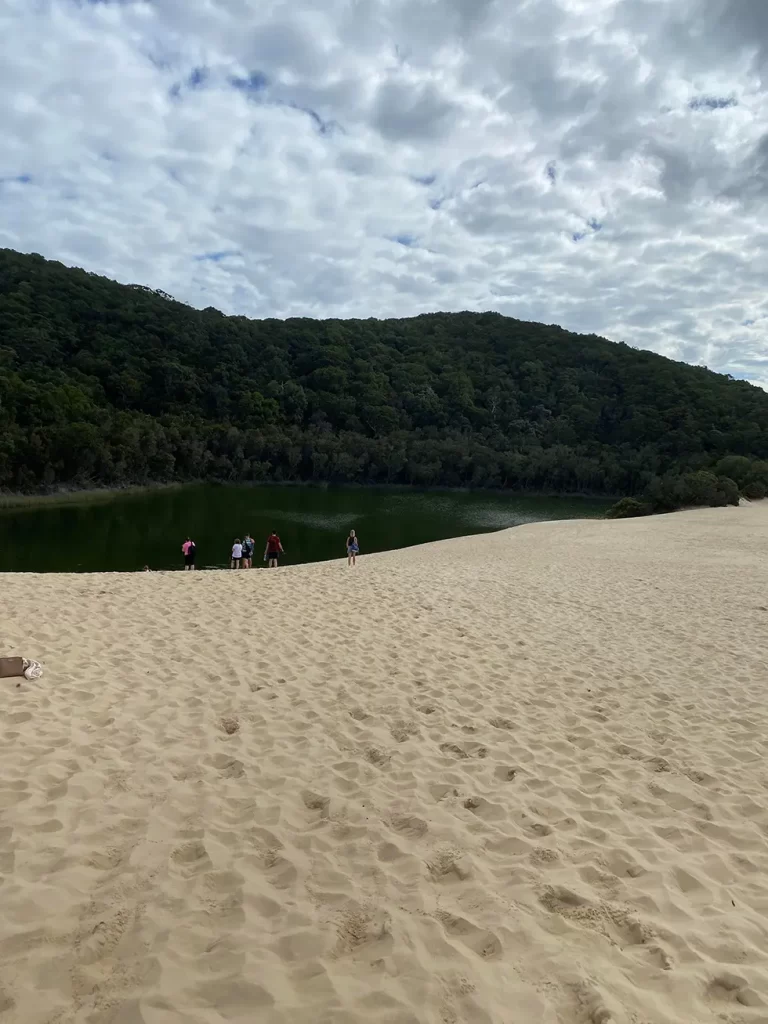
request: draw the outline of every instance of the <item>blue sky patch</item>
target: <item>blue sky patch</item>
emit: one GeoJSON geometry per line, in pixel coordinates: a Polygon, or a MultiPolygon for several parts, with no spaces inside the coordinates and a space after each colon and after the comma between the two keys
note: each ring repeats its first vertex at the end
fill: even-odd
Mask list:
{"type": "Polygon", "coordinates": [[[207,252],[194,256],[195,261],[202,262],[211,262],[218,263],[230,257],[240,256],[241,252],[237,250],[223,250],[217,251],[207,252]]]}
{"type": "Polygon", "coordinates": [[[188,77],[187,83],[190,88],[199,88],[206,83],[209,73],[207,68],[203,66],[199,66],[194,68],[188,77]]]}
{"type": "Polygon", "coordinates": [[[229,78],[230,83],[234,88],[250,94],[255,94],[264,91],[270,85],[269,78],[262,71],[255,71],[250,73],[247,77],[237,76],[233,76],[229,78]]]}
{"type": "Polygon", "coordinates": [[[691,99],[688,104],[689,108],[695,110],[712,110],[723,109],[737,106],[738,102],[735,97],[723,97],[704,96],[691,99]]]}
{"type": "Polygon", "coordinates": [[[203,66],[196,66],[192,70],[183,83],[176,83],[170,88],[169,93],[172,98],[179,98],[183,87],[192,90],[200,89],[204,87],[209,77],[209,71],[207,67],[203,66]]]}

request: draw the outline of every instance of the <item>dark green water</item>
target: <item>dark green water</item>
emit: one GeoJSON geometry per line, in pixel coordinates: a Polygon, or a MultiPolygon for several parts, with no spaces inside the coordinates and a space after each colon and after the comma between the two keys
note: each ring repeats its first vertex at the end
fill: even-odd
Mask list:
{"type": "Polygon", "coordinates": [[[256,542],[255,566],[261,566],[266,538],[274,527],[281,537],[286,553],[282,565],[344,557],[347,532],[353,527],[359,535],[362,554],[458,536],[482,533],[531,522],[600,516],[611,502],[587,499],[538,498],[482,493],[298,487],[251,487],[200,485],[121,496],[105,502],[30,507],[0,512],[0,571],[137,571],[147,564],[154,570],[181,568],[180,545],[188,534],[197,542],[197,568],[219,568],[227,565],[233,540],[249,532],[256,542]]]}

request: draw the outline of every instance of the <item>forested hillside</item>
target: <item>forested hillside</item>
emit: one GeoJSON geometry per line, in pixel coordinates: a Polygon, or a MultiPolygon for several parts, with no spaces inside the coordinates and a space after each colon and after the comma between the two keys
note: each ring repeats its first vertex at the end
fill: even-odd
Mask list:
{"type": "Polygon", "coordinates": [[[124,285],[32,255],[0,251],[0,489],[34,491],[61,486],[118,485],[190,479],[363,482],[515,488],[539,491],[633,495],[661,491],[684,472],[709,469],[729,454],[743,457],[719,465],[756,494],[768,475],[768,394],[746,383],[602,339],[486,313],[437,314],[387,321],[251,320],[224,316],[213,308],[197,311],[145,287],[124,285]]]}

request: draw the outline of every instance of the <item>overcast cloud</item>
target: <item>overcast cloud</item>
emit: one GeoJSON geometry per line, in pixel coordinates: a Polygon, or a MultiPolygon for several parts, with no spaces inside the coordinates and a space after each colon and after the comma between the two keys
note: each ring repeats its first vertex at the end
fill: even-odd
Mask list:
{"type": "Polygon", "coordinates": [[[23,0],[0,0],[0,245],[43,255],[127,282],[147,283],[194,305],[250,316],[403,316],[438,310],[490,310],[613,338],[768,385],[768,0],[23,0]]]}

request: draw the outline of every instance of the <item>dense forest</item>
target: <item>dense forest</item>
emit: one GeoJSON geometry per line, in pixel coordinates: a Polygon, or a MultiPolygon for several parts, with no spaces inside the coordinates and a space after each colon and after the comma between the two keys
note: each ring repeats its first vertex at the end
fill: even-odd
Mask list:
{"type": "Polygon", "coordinates": [[[223,481],[316,481],[461,486],[642,497],[642,503],[625,502],[626,512],[738,499],[737,489],[759,498],[768,482],[768,394],[749,384],[621,344],[490,313],[432,314],[397,320],[251,320],[209,308],[199,311],[141,285],[125,285],[33,255],[0,249],[0,489],[31,492],[67,487],[112,486],[208,478],[223,481]]]}

